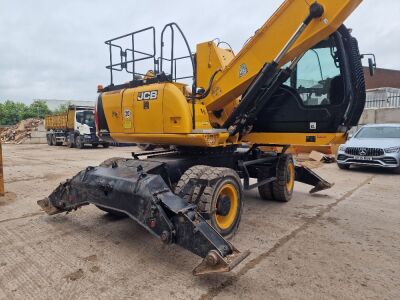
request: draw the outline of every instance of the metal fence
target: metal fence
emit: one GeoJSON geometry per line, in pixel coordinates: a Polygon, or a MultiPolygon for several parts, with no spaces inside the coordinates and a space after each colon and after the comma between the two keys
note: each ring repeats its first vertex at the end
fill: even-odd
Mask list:
{"type": "Polygon", "coordinates": [[[400,89],[384,88],[380,88],[382,89],[368,90],[367,92],[367,96],[365,108],[400,108],[400,89]]]}

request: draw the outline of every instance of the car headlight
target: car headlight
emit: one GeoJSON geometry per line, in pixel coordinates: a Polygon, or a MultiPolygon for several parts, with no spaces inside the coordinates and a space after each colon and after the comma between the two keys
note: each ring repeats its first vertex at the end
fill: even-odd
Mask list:
{"type": "Polygon", "coordinates": [[[400,151],[400,146],[398,147],[393,147],[384,149],[385,153],[399,153],[400,151]]]}
{"type": "Polygon", "coordinates": [[[347,147],[345,145],[341,145],[339,148],[339,151],[343,151],[344,152],[345,151],[347,147]]]}

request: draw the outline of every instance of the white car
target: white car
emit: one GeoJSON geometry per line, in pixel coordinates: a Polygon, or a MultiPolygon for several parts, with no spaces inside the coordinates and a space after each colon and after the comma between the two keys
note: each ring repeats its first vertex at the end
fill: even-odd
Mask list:
{"type": "Polygon", "coordinates": [[[380,167],[391,169],[396,173],[400,173],[400,124],[375,124],[371,125],[367,125],[358,130],[355,135],[344,144],[339,147],[337,158],[337,163],[340,169],[349,169],[351,165],[380,167]]]}

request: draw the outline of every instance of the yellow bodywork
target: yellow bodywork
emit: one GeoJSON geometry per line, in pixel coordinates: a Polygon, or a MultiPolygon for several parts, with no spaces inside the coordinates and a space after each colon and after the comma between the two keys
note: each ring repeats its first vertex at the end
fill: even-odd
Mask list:
{"type": "MultiPolygon", "coordinates": [[[[169,144],[185,146],[216,147],[242,142],[236,137],[230,137],[227,131],[219,129],[238,104],[241,96],[265,63],[272,61],[288,41],[308,14],[311,1],[297,0],[286,0],[272,16],[255,34],[239,53],[235,56],[232,51],[218,47],[213,41],[198,44],[196,53],[197,65],[197,86],[206,89],[213,74],[217,72],[209,94],[206,98],[195,102],[195,125],[193,130],[193,112],[191,98],[191,91],[188,86],[177,83],[160,83],[102,93],[102,103],[111,138],[119,142],[128,142],[158,144],[169,144]],[[246,71],[240,74],[241,69],[246,71]]],[[[320,41],[325,39],[335,31],[361,2],[361,0],[321,0],[317,2],[324,7],[325,13],[321,18],[313,21],[299,39],[284,57],[281,65],[299,56],[320,41]]],[[[250,134],[244,140],[249,143],[270,143],[291,144],[300,137],[299,144],[305,144],[300,134],[266,134],[250,134]]],[[[332,135],[328,134],[326,138],[318,139],[318,143],[333,141],[332,135]]]]}

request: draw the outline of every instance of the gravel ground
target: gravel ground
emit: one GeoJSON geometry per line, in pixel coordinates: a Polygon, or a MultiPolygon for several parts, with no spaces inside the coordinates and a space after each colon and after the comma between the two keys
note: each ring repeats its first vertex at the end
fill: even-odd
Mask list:
{"type": "Polygon", "coordinates": [[[333,189],[314,195],[307,194],[310,187],[297,183],[293,201],[285,204],[260,201],[256,191],[246,192],[244,211],[240,228],[232,242],[240,250],[250,249],[251,255],[231,273],[199,277],[193,277],[190,270],[201,261],[198,257],[176,246],[166,247],[130,219],[115,219],[93,206],[88,206],[70,214],[50,217],[41,212],[35,201],[48,195],[61,182],[89,165],[96,165],[110,157],[128,157],[135,148],[89,149],[81,150],[43,145],[3,145],[7,196],[0,198],[0,299],[120,299],[129,298],[152,299],[383,299],[400,299],[400,175],[394,175],[389,172],[367,169],[339,170],[334,164],[315,169],[321,176],[336,183],[333,189]]]}

